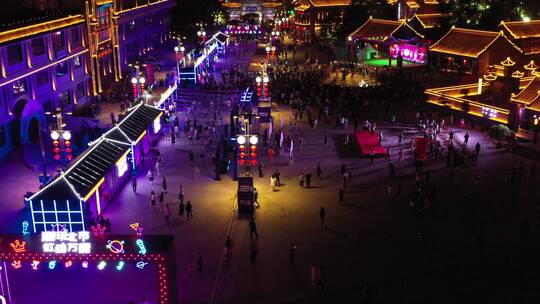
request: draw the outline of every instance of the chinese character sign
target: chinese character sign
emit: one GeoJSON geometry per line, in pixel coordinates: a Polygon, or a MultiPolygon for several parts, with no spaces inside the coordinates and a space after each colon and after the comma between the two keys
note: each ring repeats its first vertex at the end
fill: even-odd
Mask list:
{"type": "Polygon", "coordinates": [[[91,244],[92,243],[88,242],[90,237],[89,232],[85,231],[76,232],[60,231],[42,231],[41,234],[41,239],[43,251],[45,253],[54,253],[61,254],[70,253],[89,254],[91,251],[91,244]]]}

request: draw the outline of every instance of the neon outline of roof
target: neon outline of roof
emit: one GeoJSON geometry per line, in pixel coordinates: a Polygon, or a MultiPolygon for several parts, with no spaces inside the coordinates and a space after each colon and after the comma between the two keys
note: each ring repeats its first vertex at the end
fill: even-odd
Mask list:
{"type": "MultiPolygon", "coordinates": [[[[440,39],[432,45],[430,47],[430,51],[449,54],[472,58],[477,58],[489,48],[498,38],[502,37],[512,46],[521,53],[524,53],[521,49],[507,38],[502,31],[497,32],[476,30],[471,29],[459,28],[452,26],[452,28],[440,39]],[[483,45],[477,48],[477,50],[471,50],[469,53],[465,50],[455,51],[455,50],[440,48],[439,45],[446,39],[450,39],[452,33],[457,33],[481,36],[491,38],[483,45]]],[[[462,39],[451,38],[452,41],[462,41],[462,39]]],[[[478,37],[477,39],[472,39],[478,41],[478,37]]]]}
{"type": "Polygon", "coordinates": [[[402,27],[405,26],[409,28],[411,30],[417,35],[422,38],[425,36],[421,34],[404,21],[399,21],[380,19],[372,18],[372,16],[370,16],[368,20],[358,28],[352,33],[347,36],[354,38],[359,34],[357,34],[364,26],[368,26],[370,24],[368,23],[382,24],[390,26],[394,25],[396,27],[392,29],[387,29],[388,34],[384,33],[382,33],[380,37],[386,37],[381,41],[385,41],[390,37],[402,27]]]}
{"type": "MultiPolygon", "coordinates": [[[[144,105],[141,103],[127,110],[130,112],[125,116],[120,123],[103,134],[99,139],[91,143],[89,148],[76,158],[75,162],[69,166],[69,167],[65,172],[61,172],[59,176],[58,176],[44,187],[25,200],[29,201],[40,195],[56,183],[62,180],[68,185],[71,190],[80,200],[84,200],[84,196],[79,193],[73,183],[69,181],[66,176],[76,169],[79,164],[86,160],[87,157],[104,142],[108,142],[112,144],[119,144],[127,146],[131,146],[134,142],[128,142],[130,139],[119,126],[124,123],[142,106],[156,109],[161,111],[161,110],[150,105],[144,105]],[[108,138],[114,131],[119,131],[129,140],[125,142],[109,138],[108,138]]],[[[97,178],[98,182],[101,179],[97,178]]]]}

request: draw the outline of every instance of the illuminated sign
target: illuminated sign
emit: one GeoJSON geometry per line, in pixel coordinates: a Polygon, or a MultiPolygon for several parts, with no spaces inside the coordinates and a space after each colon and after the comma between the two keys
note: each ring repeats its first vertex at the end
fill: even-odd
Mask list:
{"type": "Polygon", "coordinates": [[[89,232],[85,231],[76,232],[60,231],[42,231],[41,234],[41,240],[42,244],[43,252],[48,253],[55,253],[59,254],[72,253],[89,254],[91,250],[91,243],[88,241],[90,237],[89,232]]]}
{"type": "Polygon", "coordinates": [[[114,240],[108,240],[107,243],[106,248],[110,250],[111,252],[115,254],[124,253],[124,241],[114,240]]]}
{"type": "Polygon", "coordinates": [[[125,155],[117,161],[116,165],[118,173],[118,177],[122,177],[127,171],[128,169],[127,154],[125,155]]]}
{"type": "Polygon", "coordinates": [[[139,249],[139,254],[141,254],[145,255],[147,252],[146,248],[142,239],[137,239],[136,244],[139,248],[140,250],[139,249]]]}
{"type": "Polygon", "coordinates": [[[15,253],[22,253],[26,251],[26,242],[18,240],[13,241],[15,242],[10,243],[10,245],[15,253]]]}

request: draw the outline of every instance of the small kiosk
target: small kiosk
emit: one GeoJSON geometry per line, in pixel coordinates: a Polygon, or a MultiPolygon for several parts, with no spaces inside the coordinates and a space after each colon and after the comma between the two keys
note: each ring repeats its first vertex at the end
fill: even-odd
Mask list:
{"type": "Polygon", "coordinates": [[[254,198],[253,177],[251,176],[247,177],[238,177],[238,192],[237,190],[238,198],[238,211],[246,213],[253,213],[254,209],[254,198]]]}
{"type": "Polygon", "coordinates": [[[161,132],[161,122],[162,110],[142,103],[128,110],[127,116],[116,126],[104,134],[97,140],[89,144],[89,148],[76,158],[66,171],[62,172],[41,190],[25,199],[31,214],[31,221],[34,233],[45,231],[61,227],[69,231],[86,231],[88,218],[100,215],[117,192],[130,178],[149,152],[154,141],[161,132]]]}

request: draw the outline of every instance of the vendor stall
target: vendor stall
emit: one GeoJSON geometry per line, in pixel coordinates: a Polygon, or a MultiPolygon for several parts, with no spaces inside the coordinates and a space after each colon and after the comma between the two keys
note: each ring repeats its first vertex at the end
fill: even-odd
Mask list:
{"type": "Polygon", "coordinates": [[[88,229],[86,224],[89,218],[100,215],[115,194],[127,181],[149,151],[153,141],[160,134],[162,110],[142,103],[130,109],[126,117],[116,126],[104,134],[96,141],[89,144],[89,148],[78,157],[66,171],[62,172],[41,190],[26,199],[31,213],[31,219],[34,233],[51,230],[60,226],[69,231],[83,231],[88,229]]]}

